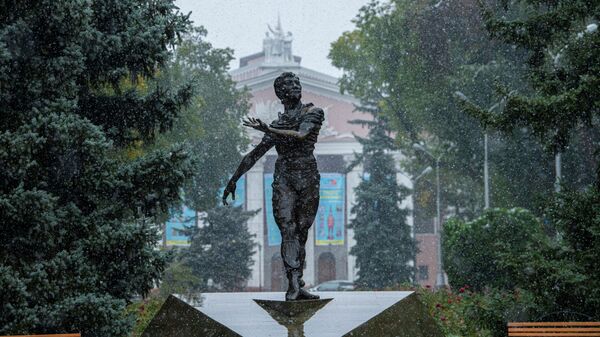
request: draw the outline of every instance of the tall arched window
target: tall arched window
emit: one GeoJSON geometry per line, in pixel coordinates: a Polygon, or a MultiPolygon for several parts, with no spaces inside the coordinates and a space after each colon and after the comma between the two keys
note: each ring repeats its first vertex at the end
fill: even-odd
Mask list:
{"type": "Polygon", "coordinates": [[[318,282],[319,284],[330,280],[334,280],[336,277],[336,265],[335,256],[330,252],[326,252],[319,255],[318,261],[318,282]]]}

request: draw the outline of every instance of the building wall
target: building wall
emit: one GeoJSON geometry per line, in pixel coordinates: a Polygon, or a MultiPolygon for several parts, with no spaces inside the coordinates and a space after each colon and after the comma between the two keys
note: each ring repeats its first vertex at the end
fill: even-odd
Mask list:
{"type": "MultiPolygon", "coordinates": [[[[251,95],[251,104],[249,115],[258,117],[267,122],[272,121],[283,108],[273,89],[273,81],[281,72],[291,70],[299,74],[303,89],[303,103],[311,102],[325,111],[325,119],[315,151],[321,173],[344,173],[346,165],[354,159],[354,153],[360,153],[363,149],[354,136],[367,137],[368,128],[348,122],[355,119],[372,119],[371,115],[354,110],[359,103],[354,97],[340,94],[337,90],[331,90],[333,80],[324,74],[322,83],[318,73],[299,67],[295,69],[235,69],[233,79],[239,82],[238,86],[250,84],[248,88],[251,95]],[[334,156],[335,168],[328,167],[327,160],[331,161],[334,156]]],[[[281,291],[287,289],[287,284],[280,255],[280,246],[268,246],[265,206],[271,200],[265,200],[264,191],[264,174],[272,172],[275,153],[273,148],[247,175],[247,210],[262,210],[249,221],[250,232],[256,235],[257,246],[253,259],[252,275],[246,287],[250,290],[281,291]]],[[[308,286],[319,284],[319,276],[334,279],[357,279],[356,259],[348,253],[356,243],[353,231],[347,227],[353,217],[351,210],[356,200],[354,190],[363,179],[362,165],[345,174],[345,206],[344,239],[343,245],[315,245],[315,228],[311,228],[306,246],[307,253],[304,279],[308,286]],[[333,270],[332,263],[335,263],[335,272],[327,273],[323,270],[333,270]],[[319,274],[320,265],[325,267],[319,274]]],[[[398,183],[409,186],[411,181],[404,174],[397,174],[398,183]]],[[[249,130],[255,144],[260,141],[261,133],[249,130]]],[[[413,207],[408,198],[401,206],[405,207],[413,207]]],[[[407,220],[412,225],[412,218],[407,220]]]]}
{"type": "Polygon", "coordinates": [[[420,251],[417,255],[416,261],[417,273],[417,281],[422,286],[435,286],[436,282],[437,268],[437,248],[439,236],[432,233],[430,234],[416,234],[416,239],[418,243],[420,251]],[[427,271],[425,276],[423,272],[424,268],[427,271]]]}
{"type": "MultiPolygon", "coordinates": [[[[306,245],[306,263],[304,273],[304,281],[310,286],[319,283],[319,268],[323,261],[323,257],[331,257],[334,268],[328,267],[328,270],[336,270],[331,279],[348,279],[348,252],[349,248],[347,234],[347,214],[348,204],[346,198],[344,207],[346,211],[344,225],[344,243],[341,245],[315,245],[315,226],[313,225],[309,231],[309,236],[306,245]]],[[[263,237],[261,245],[264,247],[264,288],[272,291],[284,290],[287,286],[283,270],[283,266],[279,258],[280,250],[280,245],[270,246],[267,237],[266,212],[262,212],[263,231],[263,237]],[[276,278],[280,279],[273,280],[274,274],[276,278]]],[[[322,173],[343,173],[346,163],[343,156],[339,155],[334,155],[316,154],[319,171],[322,173]]],[[[273,154],[266,156],[263,167],[263,174],[268,173],[273,173],[276,156],[273,154]]],[[[271,202],[271,200],[263,200],[263,206],[271,202]]],[[[344,195],[348,196],[348,190],[345,185],[345,191],[344,195]]],[[[260,188],[264,188],[264,180],[260,188]]],[[[260,267],[257,262],[256,266],[260,267]]],[[[258,185],[254,188],[258,189],[258,185]]]]}
{"type": "MultiPolygon", "coordinates": [[[[363,172],[362,164],[354,167],[351,171],[347,173],[346,186],[348,192],[347,195],[347,202],[348,206],[346,209],[347,216],[345,217],[348,219],[347,223],[349,223],[356,217],[351,211],[352,206],[356,203],[356,195],[353,191],[359,185],[362,180],[363,172]]],[[[348,266],[348,279],[353,280],[357,279],[358,275],[358,268],[356,268],[356,257],[352,255],[348,254],[347,262],[348,266]]],[[[346,232],[347,238],[347,244],[348,250],[356,244],[356,240],[354,238],[354,230],[348,228],[346,232]]],[[[345,155],[346,162],[349,163],[354,159],[354,155],[345,155]]]]}

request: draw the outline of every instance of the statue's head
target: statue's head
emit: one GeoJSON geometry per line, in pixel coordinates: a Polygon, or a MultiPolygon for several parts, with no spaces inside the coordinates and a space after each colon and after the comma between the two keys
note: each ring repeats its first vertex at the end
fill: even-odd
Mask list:
{"type": "Polygon", "coordinates": [[[302,87],[299,80],[298,76],[291,72],[284,72],[274,80],[274,89],[277,96],[282,102],[292,100],[299,100],[301,97],[301,93],[302,87]]]}

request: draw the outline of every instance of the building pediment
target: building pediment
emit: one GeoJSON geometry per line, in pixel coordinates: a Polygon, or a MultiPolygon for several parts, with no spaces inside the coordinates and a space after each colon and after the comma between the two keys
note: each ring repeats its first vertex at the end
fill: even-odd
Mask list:
{"type": "MultiPolygon", "coordinates": [[[[230,73],[238,89],[246,88],[252,96],[249,114],[267,122],[275,120],[283,108],[273,89],[273,81],[284,72],[293,72],[299,77],[302,85],[302,101],[306,103],[311,102],[325,111],[325,119],[320,134],[320,141],[330,142],[349,141],[356,141],[354,135],[365,137],[369,131],[365,128],[348,122],[355,119],[371,119],[371,115],[356,111],[356,107],[360,105],[360,101],[353,96],[340,93],[338,78],[301,66],[301,57],[292,54],[292,46],[293,36],[291,32],[285,32],[282,28],[279,20],[274,29],[269,25],[263,41],[263,51],[240,58],[240,68],[231,71],[230,73]]],[[[260,139],[261,134],[251,129],[250,136],[256,140],[260,139]]]]}

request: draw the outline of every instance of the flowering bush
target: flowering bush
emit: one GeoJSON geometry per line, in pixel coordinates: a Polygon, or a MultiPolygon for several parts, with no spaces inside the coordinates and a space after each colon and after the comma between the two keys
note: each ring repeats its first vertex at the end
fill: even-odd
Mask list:
{"type": "Polygon", "coordinates": [[[492,336],[491,332],[478,324],[472,319],[471,314],[473,306],[477,305],[480,296],[470,290],[468,286],[462,287],[455,291],[448,289],[433,290],[429,285],[428,287],[415,289],[421,300],[427,307],[431,316],[436,322],[446,337],[488,337],[492,336]]]}
{"type": "Polygon", "coordinates": [[[512,292],[504,291],[492,291],[474,292],[470,286],[466,285],[455,289],[448,288],[435,290],[428,286],[423,288],[414,288],[422,302],[427,306],[429,312],[444,334],[449,337],[498,337],[506,335],[506,324],[510,321],[526,320],[533,315],[538,315],[534,306],[533,295],[525,291],[517,290],[512,292]]]}

